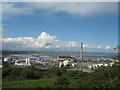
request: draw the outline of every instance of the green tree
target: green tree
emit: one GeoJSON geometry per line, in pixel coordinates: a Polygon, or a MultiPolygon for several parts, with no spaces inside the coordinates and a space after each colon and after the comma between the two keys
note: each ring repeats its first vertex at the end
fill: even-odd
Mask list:
{"type": "Polygon", "coordinates": [[[72,70],[68,72],[67,75],[69,78],[75,79],[79,79],[79,78],[87,76],[89,74],[86,72],[84,72],[77,70],[74,71],[72,70]]]}
{"type": "Polygon", "coordinates": [[[2,71],[2,77],[4,77],[9,76],[12,70],[12,68],[7,65],[4,65],[2,71]]]}
{"type": "Polygon", "coordinates": [[[23,71],[22,69],[21,76],[22,78],[31,79],[35,78],[33,77],[35,76],[33,71],[29,69],[24,69],[23,71]]]}
{"type": "Polygon", "coordinates": [[[57,79],[55,83],[55,87],[58,88],[68,88],[68,86],[70,83],[69,79],[68,79],[65,77],[61,77],[57,79]]]}
{"type": "Polygon", "coordinates": [[[21,76],[21,70],[22,72],[23,68],[13,68],[12,72],[11,73],[12,78],[13,77],[17,77],[21,76]]]}

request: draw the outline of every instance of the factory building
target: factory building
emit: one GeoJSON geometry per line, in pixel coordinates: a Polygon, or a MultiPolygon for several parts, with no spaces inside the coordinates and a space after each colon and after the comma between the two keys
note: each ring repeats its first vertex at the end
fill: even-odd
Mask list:
{"type": "Polygon", "coordinates": [[[25,59],[27,60],[16,60],[14,65],[17,66],[31,66],[30,59],[28,58],[25,59]]]}

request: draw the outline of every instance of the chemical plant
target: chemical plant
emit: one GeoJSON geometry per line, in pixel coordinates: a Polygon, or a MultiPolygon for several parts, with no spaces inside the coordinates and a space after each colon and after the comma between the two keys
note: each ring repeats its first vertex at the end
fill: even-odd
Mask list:
{"type": "Polygon", "coordinates": [[[71,55],[58,55],[57,57],[47,56],[47,55],[40,53],[42,54],[37,54],[21,55],[13,55],[3,56],[2,60],[3,62],[1,63],[5,63],[11,65],[13,67],[32,67],[36,68],[45,69],[49,68],[56,67],[62,68],[63,67],[67,69],[76,70],[82,70],[87,72],[91,72],[93,70],[102,66],[109,66],[107,65],[111,66],[116,62],[118,62],[118,60],[109,59],[105,59],[99,58],[96,60],[92,60],[84,59],[83,47],[83,43],[81,43],[80,48],[80,52],[79,57],[78,57],[71,55]]]}

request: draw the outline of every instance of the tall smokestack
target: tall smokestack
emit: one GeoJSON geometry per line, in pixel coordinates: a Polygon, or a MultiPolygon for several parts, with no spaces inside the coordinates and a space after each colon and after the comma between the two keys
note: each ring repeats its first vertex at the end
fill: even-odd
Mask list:
{"type": "Polygon", "coordinates": [[[83,43],[81,43],[80,50],[80,60],[83,60],[83,43]]]}

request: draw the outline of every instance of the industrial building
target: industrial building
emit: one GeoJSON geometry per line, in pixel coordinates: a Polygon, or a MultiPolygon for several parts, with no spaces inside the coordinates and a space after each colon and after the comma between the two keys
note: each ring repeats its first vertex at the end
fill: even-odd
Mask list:
{"type": "Polygon", "coordinates": [[[11,55],[7,57],[4,57],[3,62],[4,63],[12,64],[12,66],[19,67],[29,67],[27,66],[31,67],[31,66],[36,68],[45,69],[53,67],[60,67],[61,69],[62,65],[64,67],[69,66],[69,69],[80,70],[90,70],[98,68],[104,66],[109,66],[107,65],[111,66],[115,63],[113,62],[117,62],[119,61],[110,59],[110,62],[108,62],[109,58],[107,61],[107,63],[105,59],[95,60],[85,60],[83,56],[84,56],[83,53],[83,43],[81,43],[80,48],[79,56],[81,56],[77,58],[77,57],[72,55],[68,55],[62,54],[64,55],[58,55],[57,57],[45,55],[30,54],[27,56],[25,53],[22,57],[22,55],[13,55],[13,56],[11,55]]]}

